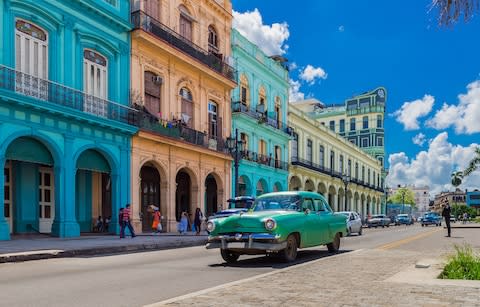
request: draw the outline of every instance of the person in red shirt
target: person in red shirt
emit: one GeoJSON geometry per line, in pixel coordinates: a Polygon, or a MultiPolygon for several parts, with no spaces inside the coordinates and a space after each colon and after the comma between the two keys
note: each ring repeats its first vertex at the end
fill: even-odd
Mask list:
{"type": "Polygon", "coordinates": [[[121,218],[121,221],[120,238],[125,238],[125,229],[127,226],[131,234],[132,239],[136,236],[130,220],[131,219],[131,215],[130,204],[127,204],[125,209],[124,207],[124,209],[120,211],[119,218],[121,218]]]}

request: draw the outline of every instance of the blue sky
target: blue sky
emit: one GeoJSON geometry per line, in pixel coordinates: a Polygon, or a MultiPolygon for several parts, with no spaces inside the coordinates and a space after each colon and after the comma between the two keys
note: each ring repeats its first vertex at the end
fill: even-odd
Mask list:
{"type": "MultiPolygon", "coordinates": [[[[452,27],[438,27],[435,10],[430,10],[430,0],[383,1],[379,0],[360,1],[346,0],[306,0],[295,2],[284,0],[233,0],[234,26],[268,53],[282,53],[293,65],[290,76],[295,87],[293,95],[316,98],[325,103],[341,103],[347,98],[382,85],[388,90],[387,113],[385,124],[387,158],[390,163],[390,173],[388,181],[390,185],[403,184],[429,185],[433,192],[450,189],[450,173],[454,170],[463,168],[472,156],[472,149],[480,140],[480,82],[476,83],[480,78],[480,17],[475,18],[468,23],[460,22],[452,27]]],[[[466,179],[461,188],[480,188],[480,176],[478,172],[466,179]]]]}

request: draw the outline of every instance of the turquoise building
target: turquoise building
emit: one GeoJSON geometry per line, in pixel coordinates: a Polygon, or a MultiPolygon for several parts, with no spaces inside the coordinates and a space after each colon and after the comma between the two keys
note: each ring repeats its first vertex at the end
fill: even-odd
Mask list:
{"type": "Polygon", "coordinates": [[[61,237],[79,236],[81,232],[92,232],[93,222],[98,216],[111,217],[110,231],[116,231],[118,209],[130,201],[130,139],[137,129],[132,125],[137,111],[128,108],[129,97],[130,29],[128,0],[46,0],[42,1],[0,0],[0,149],[0,163],[3,167],[4,176],[0,176],[0,186],[4,186],[4,197],[0,197],[0,208],[4,208],[4,214],[0,214],[0,239],[7,240],[11,234],[39,232],[61,237]]]}
{"type": "MultiPolygon", "coordinates": [[[[290,138],[289,129],[287,125],[288,87],[288,71],[285,65],[285,59],[279,56],[268,56],[263,53],[258,46],[249,41],[236,30],[232,28],[232,52],[239,78],[239,84],[232,92],[232,134],[237,136],[237,140],[241,141],[241,159],[239,163],[239,187],[238,196],[257,196],[268,192],[288,190],[288,143],[290,138]]],[[[235,177],[232,183],[235,192],[235,177]]]]}

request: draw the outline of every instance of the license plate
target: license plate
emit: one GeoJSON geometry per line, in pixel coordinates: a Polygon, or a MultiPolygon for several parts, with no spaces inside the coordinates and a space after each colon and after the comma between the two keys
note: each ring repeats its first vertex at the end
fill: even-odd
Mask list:
{"type": "Polygon", "coordinates": [[[243,242],[229,242],[228,244],[228,248],[243,248],[245,247],[245,243],[243,242]]]}

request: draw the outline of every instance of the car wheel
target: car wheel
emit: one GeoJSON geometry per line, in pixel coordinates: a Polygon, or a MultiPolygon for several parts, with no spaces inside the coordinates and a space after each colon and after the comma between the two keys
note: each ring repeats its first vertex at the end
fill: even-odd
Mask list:
{"type": "Polygon", "coordinates": [[[328,251],[331,252],[338,252],[338,251],[340,247],[340,234],[338,233],[336,233],[335,238],[334,236],[333,242],[327,244],[328,251]]]}
{"type": "Polygon", "coordinates": [[[236,253],[229,251],[231,250],[225,249],[221,249],[221,255],[224,261],[228,263],[235,263],[238,259],[240,255],[236,253]]]}
{"type": "Polygon", "coordinates": [[[362,234],[362,227],[360,227],[358,234],[360,237],[362,234]]]}
{"type": "Polygon", "coordinates": [[[292,234],[288,236],[286,241],[287,245],[285,249],[281,252],[283,260],[286,262],[291,262],[295,260],[297,255],[297,250],[298,244],[297,246],[297,241],[296,236],[292,234]]]}
{"type": "Polygon", "coordinates": [[[388,225],[386,225],[387,227],[387,228],[391,225],[386,224],[388,225]]]}

